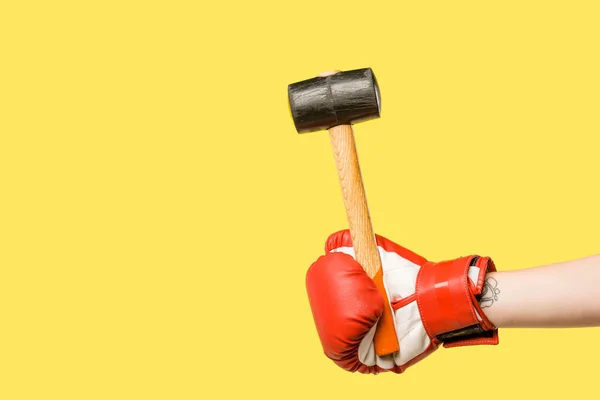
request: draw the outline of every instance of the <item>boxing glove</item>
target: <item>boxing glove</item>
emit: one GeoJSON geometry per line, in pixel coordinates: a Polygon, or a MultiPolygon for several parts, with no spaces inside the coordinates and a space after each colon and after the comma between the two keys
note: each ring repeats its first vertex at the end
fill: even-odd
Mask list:
{"type": "Polygon", "coordinates": [[[382,274],[387,298],[381,295],[373,281],[355,260],[350,232],[345,230],[333,234],[326,240],[325,253],[310,266],[306,276],[306,288],[316,328],[325,355],[342,368],[350,372],[371,373],[390,372],[401,373],[442,346],[447,348],[459,346],[494,345],[499,343],[497,329],[486,316],[479,303],[484,286],[486,273],[497,270],[491,258],[474,255],[441,262],[431,262],[419,255],[381,236],[375,235],[383,267],[377,272],[382,274]],[[391,355],[380,356],[375,353],[374,338],[377,324],[383,313],[384,307],[391,307],[399,350],[391,355]]]}

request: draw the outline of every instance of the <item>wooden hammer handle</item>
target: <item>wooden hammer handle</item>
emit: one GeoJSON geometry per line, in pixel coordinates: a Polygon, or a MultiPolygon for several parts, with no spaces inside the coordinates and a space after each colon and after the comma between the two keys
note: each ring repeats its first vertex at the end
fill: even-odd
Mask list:
{"type": "Polygon", "coordinates": [[[381,264],[369,211],[358,159],[352,126],[347,124],[333,127],[329,131],[331,144],[336,164],[353,245],[356,259],[370,277],[374,278],[377,272],[381,268],[381,264]]]}
{"type": "Polygon", "coordinates": [[[383,284],[380,257],[377,247],[375,234],[372,225],[358,159],[352,125],[340,125],[329,129],[330,138],[340,183],[356,260],[374,281],[383,297],[384,303],[384,312],[378,324],[375,340],[376,353],[381,356],[393,353],[399,350],[394,327],[393,318],[387,295],[383,284]]]}

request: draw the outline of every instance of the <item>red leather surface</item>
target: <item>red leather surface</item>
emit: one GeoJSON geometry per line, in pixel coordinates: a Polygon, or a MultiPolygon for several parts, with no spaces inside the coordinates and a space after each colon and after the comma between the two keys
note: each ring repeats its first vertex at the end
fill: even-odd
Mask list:
{"type": "Polygon", "coordinates": [[[384,302],[374,283],[363,270],[361,266],[349,255],[341,253],[331,253],[321,257],[309,268],[306,279],[306,285],[313,316],[320,340],[326,356],[333,360],[337,365],[349,371],[370,372],[379,372],[378,367],[368,367],[360,362],[358,358],[358,348],[361,341],[381,316],[383,312],[384,302]]]}
{"type": "Polygon", "coordinates": [[[427,263],[421,269],[418,276],[416,291],[419,310],[425,329],[430,337],[456,330],[468,326],[475,325],[478,321],[472,306],[467,274],[472,257],[464,257],[459,259],[437,263],[427,263]]]}

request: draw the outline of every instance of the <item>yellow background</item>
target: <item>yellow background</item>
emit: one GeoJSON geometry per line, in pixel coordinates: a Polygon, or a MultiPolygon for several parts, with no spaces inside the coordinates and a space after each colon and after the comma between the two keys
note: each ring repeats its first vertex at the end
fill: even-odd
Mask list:
{"type": "Polygon", "coordinates": [[[530,267],[599,253],[598,171],[600,7],[597,2],[431,2],[309,1],[96,1],[2,1],[0,13],[0,399],[328,399],[405,398],[486,399],[592,395],[597,389],[598,330],[503,330],[500,346],[440,350],[402,375],[361,376],[343,372],[322,355],[305,294],[304,278],[307,267],[321,254],[327,234],[347,226],[327,133],[300,136],[295,132],[287,105],[287,85],[330,69],[374,68],[382,91],[382,118],[356,126],[356,137],[375,230],[433,260],[475,253],[492,256],[501,270],[530,267]]]}

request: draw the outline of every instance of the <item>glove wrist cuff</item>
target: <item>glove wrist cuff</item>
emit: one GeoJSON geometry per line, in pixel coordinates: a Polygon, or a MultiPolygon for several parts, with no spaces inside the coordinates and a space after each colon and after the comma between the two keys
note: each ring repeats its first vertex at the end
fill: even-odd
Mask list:
{"type": "Polygon", "coordinates": [[[484,344],[498,344],[497,330],[485,315],[476,298],[481,293],[484,283],[485,276],[488,271],[495,271],[495,266],[490,258],[473,255],[436,263],[428,262],[423,265],[417,277],[416,286],[416,298],[423,325],[429,337],[440,339],[444,342],[444,347],[451,347],[484,344]],[[447,341],[442,338],[453,338],[447,341]]]}

